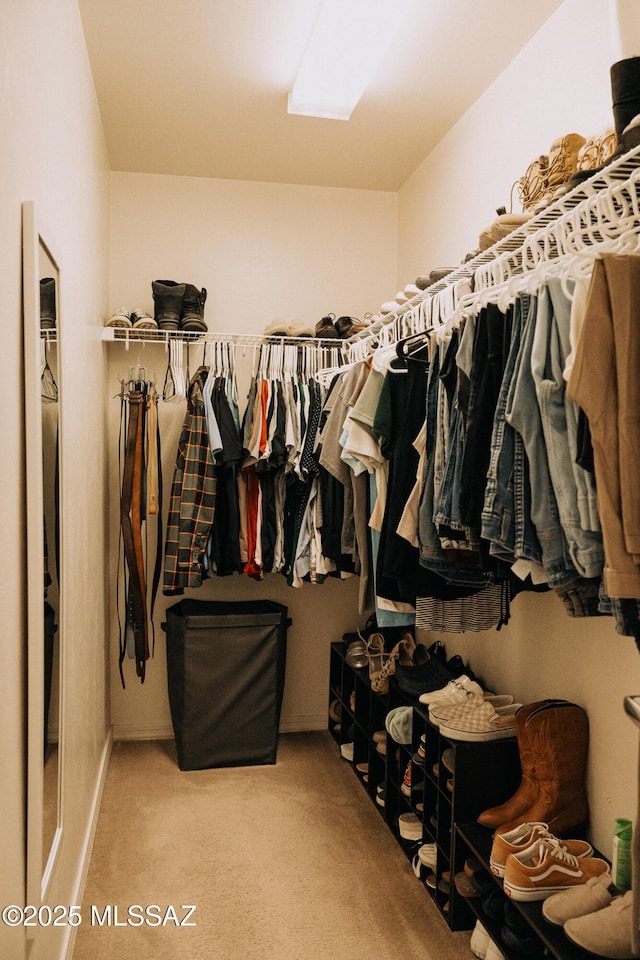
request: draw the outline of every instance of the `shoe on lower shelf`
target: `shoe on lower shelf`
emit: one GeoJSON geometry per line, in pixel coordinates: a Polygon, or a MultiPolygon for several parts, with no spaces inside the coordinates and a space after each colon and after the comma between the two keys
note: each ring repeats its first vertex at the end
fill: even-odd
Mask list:
{"type": "Polygon", "coordinates": [[[559,840],[551,834],[546,823],[540,822],[526,822],[502,834],[499,829],[494,835],[490,858],[490,869],[493,874],[500,877],[504,877],[506,863],[509,855],[522,852],[538,839],[543,838],[548,841],[562,846],[572,855],[579,858],[593,855],[593,847],[585,840],[559,840]]]}
{"type": "Polygon", "coordinates": [[[606,861],[597,857],[576,857],[571,854],[557,842],[551,842],[545,838],[541,838],[520,853],[509,855],[506,862],[503,886],[504,892],[514,900],[524,902],[542,900],[567,888],[587,883],[591,879],[609,871],[609,866],[606,861]]]}
{"type": "Polygon", "coordinates": [[[478,960],[486,960],[487,949],[490,942],[490,937],[486,929],[483,925],[480,920],[477,920],[471,935],[470,942],[470,947],[471,951],[478,960]]]}
{"type": "Polygon", "coordinates": [[[589,880],[584,884],[576,886],[553,895],[546,899],[542,905],[542,913],[546,921],[561,928],[568,920],[583,916],[608,907],[615,897],[620,895],[621,891],[616,887],[610,873],[606,872],[589,880]]]}
{"type": "Polygon", "coordinates": [[[571,942],[588,953],[613,960],[635,960],[639,955],[633,948],[632,928],[633,892],[629,891],[623,895],[616,898],[606,907],[584,916],[568,920],[564,925],[565,934],[571,942]]]}

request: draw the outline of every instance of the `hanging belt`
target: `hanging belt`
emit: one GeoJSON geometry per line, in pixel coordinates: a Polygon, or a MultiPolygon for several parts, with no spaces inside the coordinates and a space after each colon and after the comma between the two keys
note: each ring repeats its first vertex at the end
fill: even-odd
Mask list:
{"type": "MultiPolygon", "coordinates": [[[[121,502],[121,523],[125,559],[129,575],[127,594],[127,628],[133,635],[137,674],[144,683],[146,661],[149,655],[144,552],[142,540],[142,523],[145,517],[144,494],[146,484],[144,451],[146,397],[143,389],[129,389],[128,396],[129,414],[125,450],[121,502]]],[[[125,654],[125,644],[121,643],[120,654],[120,671],[122,677],[122,664],[125,654]]]]}

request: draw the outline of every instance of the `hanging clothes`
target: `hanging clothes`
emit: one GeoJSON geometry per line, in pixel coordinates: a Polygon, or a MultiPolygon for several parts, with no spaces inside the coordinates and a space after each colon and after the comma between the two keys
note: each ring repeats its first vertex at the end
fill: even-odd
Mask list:
{"type": "Polygon", "coordinates": [[[164,582],[163,591],[166,596],[183,594],[185,587],[199,587],[205,576],[204,557],[213,528],[216,500],[216,484],[215,467],[210,447],[203,393],[204,386],[208,373],[206,367],[200,367],[190,381],[187,398],[187,410],[179,442],[171,493],[165,543],[164,582]]]}

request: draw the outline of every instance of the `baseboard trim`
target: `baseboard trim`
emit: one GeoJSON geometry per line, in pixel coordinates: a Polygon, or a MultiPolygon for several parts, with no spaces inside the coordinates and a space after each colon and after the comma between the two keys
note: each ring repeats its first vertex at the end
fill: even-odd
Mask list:
{"type": "MultiPolygon", "coordinates": [[[[171,723],[139,724],[113,724],[113,741],[174,739],[174,733],[171,723]]],[[[318,730],[325,730],[327,726],[327,714],[314,714],[312,715],[300,715],[281,718],[280,727],[280,733],[313,731],[318,730]]]]}
{"type": "MultiPolygon", "coordinates": [[[[111,731],[109,731],[103,750],[86,832],[78,871],[74,897],[71,902],[75,904],[82,904],[99,816],[100,809],[111,755],[113,739],[111,731]]],[[[66,941],[63,945],[62,957],[71,960],[75,944],[76,926],[67,925],[66,930],[66,941]]]]}
{"type": "Polygon", "coordinates": [[[113,737],[114,741],[169,739],[173,739],[174,733],[171,723],[134,724],[113,724],[113,737]]]}

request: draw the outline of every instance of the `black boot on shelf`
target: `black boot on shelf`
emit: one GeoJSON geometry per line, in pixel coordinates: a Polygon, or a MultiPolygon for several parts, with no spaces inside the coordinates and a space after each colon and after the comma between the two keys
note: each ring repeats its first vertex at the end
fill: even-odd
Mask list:
{"type": "Polygon", "coordinates": [[[180,329],[186,331],[207,332],[207,326],[204,320],[204,307],[207,296],[207,292],[205,288],[199,289],[193,285],[188,283],[184,285],[184,293],[182,301],[182,309],[180,323],[180,329]]]}
{"type": "Polygon", "coordinates": [[[182,315],[182,306],[185,293],[185,284],[169,280],[152,281],[152,291],[154,303],[154,318],[160,330],[175,331],[179,329],[182,315]]]}

